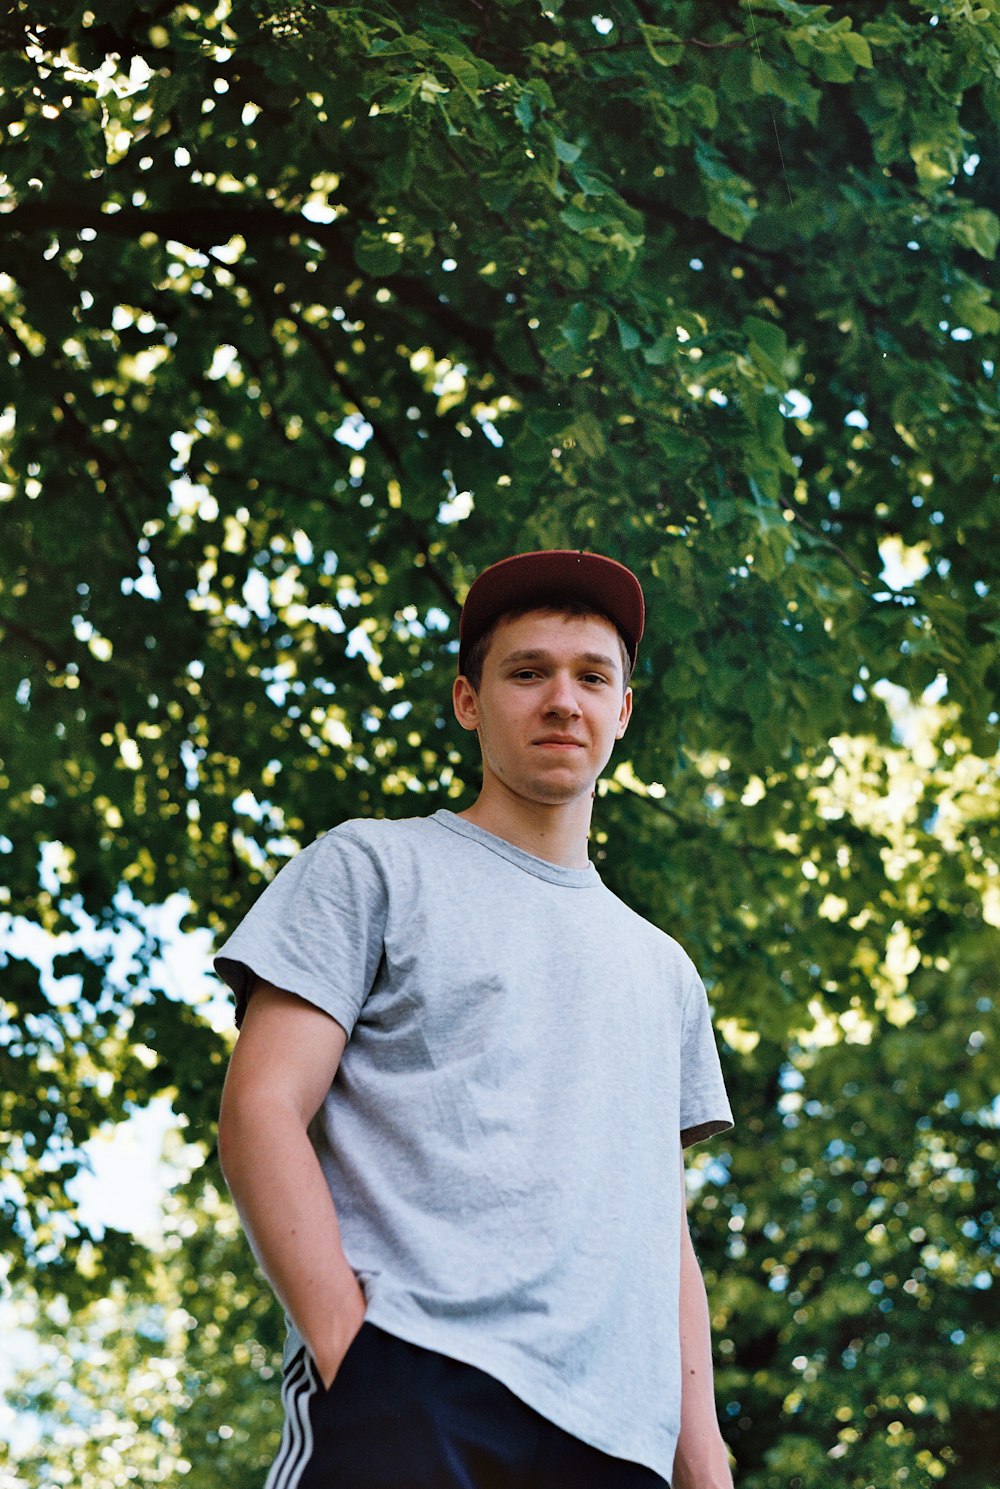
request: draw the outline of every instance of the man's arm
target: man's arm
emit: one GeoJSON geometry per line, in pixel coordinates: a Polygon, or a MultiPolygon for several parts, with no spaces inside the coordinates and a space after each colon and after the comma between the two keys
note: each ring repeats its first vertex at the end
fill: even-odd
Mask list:
{"type": "Polygon", "coordinates": [[[709,1311],[703,1278],[694,1250],[687,1222],[683,1159],[681,1163],[682,1204],[679,1320],[682,1385],[681,1428],[671,1482],[673,1489],[732,1489],[733,1481],[726,1448],[719,1429],[714,1392],[709,1311]]]}
{"type": "Polygon", "coordinates": [[[306,1129],[331,1085],[347,1041],[346,1032],[332,1018],[300,998],[258,980],[251,997],[226,1078],[219,1124],[219,1159],[255,1255],[310,1352],[325,1384],[329,1385],[364,1320],[365,1297],[345,1257],[333,1202],[306,1129]]]}

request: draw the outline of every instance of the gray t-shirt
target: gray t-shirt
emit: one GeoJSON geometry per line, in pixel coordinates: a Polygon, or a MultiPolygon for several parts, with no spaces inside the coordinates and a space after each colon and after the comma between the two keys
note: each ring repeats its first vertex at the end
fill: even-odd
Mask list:
{"type": "Polygon", "coordinates": [[[337,1207],[346,1255],[365,1288],[369,1321],[397,1336],[481,1368],[566,1431],[608,1453],[644,1464],[669,1480],[680,1420],[678,1306],[681,1197],[679,1149],[732,1125],[703,987],[689,958],[673,939],[638,916],[604,886],[594,868],[570,869],[539,859],[444,810],[424,819],[350,821],[334,829],[286,865],[221,950],[215,966],[237,993],[239,1018],[255,974],[328,1012],[350,1035],[336,1080],[309,1130],[337,1207]]]}

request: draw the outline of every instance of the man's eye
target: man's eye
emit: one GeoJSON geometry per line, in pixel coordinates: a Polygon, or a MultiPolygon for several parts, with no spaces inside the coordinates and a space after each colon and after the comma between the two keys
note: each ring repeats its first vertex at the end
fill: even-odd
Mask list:
{"type": "Polygon", "coordinates": [[[607,684],[607,680],[602,674],[595,674],[586,674],[583,680],[588,683],[603,684],[607,684]]]}

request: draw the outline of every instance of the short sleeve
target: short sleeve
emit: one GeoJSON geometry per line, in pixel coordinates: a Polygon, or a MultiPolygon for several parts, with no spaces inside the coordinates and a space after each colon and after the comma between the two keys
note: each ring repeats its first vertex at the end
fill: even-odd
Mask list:
{"type": "Polygon", "coordinates": [[[236,1023],[240,1026],[254,979],[260,978],[309,1001],[332,1016],[350,1034],[377,973],[382,954],[387,905],[385,880],[372,852],[342,829],[335,829],[299,853],[284,866],[217,953],[213,966],[236,995],[236,1023]]]}
{"type": "Polygon", "coordinates": [[[733,1117],[722,1074],[705,988],[693,967],[685,999],[680,1072],[680,1121],[682,1146],[688,1147],[733,1126],[733,1117]]]}

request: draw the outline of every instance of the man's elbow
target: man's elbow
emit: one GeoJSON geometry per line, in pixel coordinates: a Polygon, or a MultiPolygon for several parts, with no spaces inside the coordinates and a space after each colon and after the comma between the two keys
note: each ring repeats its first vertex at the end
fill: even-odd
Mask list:
{"type": "Polygon", "coordinates": [[[218,1119],[217,1146],[220,1167],[231,1192],[235,1195],[241,1177],[245,1172],[259,1143],[260,1101],[252,1099],[241,1083],[230,1079],[225,1085],[218,1119]]]}

